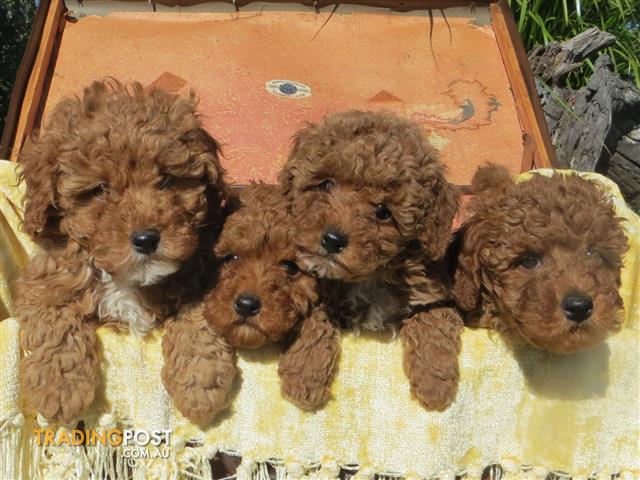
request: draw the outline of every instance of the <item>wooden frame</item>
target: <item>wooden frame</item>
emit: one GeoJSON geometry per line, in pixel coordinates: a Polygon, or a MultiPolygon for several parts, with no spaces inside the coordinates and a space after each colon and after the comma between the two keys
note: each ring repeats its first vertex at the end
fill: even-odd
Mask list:
{"type": "MultiPolygon", "coordinates": [[[[516,28],[507,0],[500,0],[489,4],[490,15],[497,42],[511,87],[523,134],[523,157],[521,163],[521,172],[532,168],[553,167],[558,164],[546,124],[525,50],[516,28]]],[[[66,9],[62,0],[46,0],[39,7],[48,11],[41,30],[35,29],[29,42],[38,46],[32,63],[26,56],[21,67],[31,65],[27,82],[17,84],[12,95],[11,108],[0,147],[0,157],[6,157],[8,152],[11,160],[16,161],[20,150],[26,138],[39,124],[42,106],[39,98],[46,95],[47,78],[51,73],[55,64],[54,50],[66,22],[66,9]]],[[[386,7],[404,11],[419,8],[443,8],[470,4],[467,0],[351,0],[347,3],[386,7]]],[[[177,6],[198,4],[201,0],[163,0],[163,4],[177,6]]],[[[330,0],[303,0],[299,2],[311,6],[322,7],[331,4],[330,0]]],[[[247,5],[250,0],[237,0],[235,6],[247,5]]],[[[39,10],[38,17],[43,15],[39,10]]]]}

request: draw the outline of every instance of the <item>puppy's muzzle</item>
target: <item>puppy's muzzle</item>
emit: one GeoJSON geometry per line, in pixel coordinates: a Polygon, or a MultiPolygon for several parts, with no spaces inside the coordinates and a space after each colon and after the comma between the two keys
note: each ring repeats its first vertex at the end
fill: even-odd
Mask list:
{"type": "Polygon", "coordinates": [[[568,319],[579,323],[589,318],[593,310],[593,301],[589,296],[581,294],[569,294],[564,297],[561,303],[561,306],[565,314],[568,319]]]}
{"type": "Polygon", "coordinates": [[[244,317],[250,317],[256,315],[260,312],[261,308],[261,301],[256,295],[252,294],[245,293],[237,296],[234,303],[234,308],[236,312],[240,315],[244,317]]]}
{"type": "Polygon", "coordinates": [[[138,253],[147,254],[151,254],[157,250],[160,239],[160,233],[154,229],[147,230],[134,232],[131,237],[131,241],[134,248],[138,253]]]}
{"type": "Polygon", "coordinates": [[[334,230],[328,230],[323,232],[320,243],[323,248],[329,253],[338,253],[348,246],[349,240],[347,235],[340,231],[334,230]]]}

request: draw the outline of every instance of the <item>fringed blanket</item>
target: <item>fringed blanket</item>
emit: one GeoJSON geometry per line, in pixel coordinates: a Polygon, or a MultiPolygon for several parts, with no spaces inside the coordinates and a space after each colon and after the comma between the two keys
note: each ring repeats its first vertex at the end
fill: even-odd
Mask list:
{"type": "MultiPolygon", "coordinates": [[[[190,424],[173,408],[160,380],[162,331],[155,331],[143,340],[102,327],[99,332],[104,351],[102,367],[104,385],[95,406],[84,419],[84,429],[90,432],[110,432],[123,429],[170,430],[170,448],[124,446],[106,442],[86,447],[69,445],[62,431],[56,433],[60,446],[39,446],[34,430],[47,427],[21,413],[18,395],[18,325],[11,317],[0,323],[0,479],[76,479],[102,478],[107,474],[113,479],[209,479],[212,459],[218,451],[241,455],[243,460],[236,474],[238,479],[334,479],[344,467],[358,479],[373,479],[376,474],[392,478],[479,479],[485,466],[499,464],[503,479],[546,478],[551,471],[565,477],[609,479],[615,473],[623,479],[640,477],[640,219],[625,206],[615,185],[599,175],[590,174],[613,196],[619,215],[625,217],[631,248],[625,259],[622,293],[626,319],[623,329],[596,350],[564,357],[531,350],[514,353],[506,348],[499,336],[486,330],[466,330],[463,336],[460,389],[455,403],[444,413],[427,412],[411,396],[402,368],[401,341],[388,335],[344,335],[338,373],[328,405],[315,412],[303,412],[281,397],[277,372],[277,349],[240,352],[238,363],[240,373],[229,410],[207,429],[190,424]]],[[[17,229],[21,191],[16,189],[13,165],[3,162],[2,167],[2,272],[8,276],[36,250],[17,229]]],[[[4,279],[0,285],[3,314],[11,312],[11,293],[4,279]]]]}

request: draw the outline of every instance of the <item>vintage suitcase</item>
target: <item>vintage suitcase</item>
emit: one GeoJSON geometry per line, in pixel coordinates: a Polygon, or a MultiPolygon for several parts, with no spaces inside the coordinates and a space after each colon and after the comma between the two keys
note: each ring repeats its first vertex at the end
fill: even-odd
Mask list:
{"type": "Polygon", "coordinates": [[[554,155],[526,57],[506,2],[482,3],[459,0],[379,0],[334,4],[326,2],[276,3],[167,1],[161,2],[81,1],[43,0],[23,63],[20,69],[0,150],[0,157],[16,159],[26,137],[39,125],[42,117],[63,95],[76,94],[92,80],[109,75],[122,80],[133,79],[181,94],[193,89],[200,95],[206,128],[224,145],[224,164],[233,182],[242,183],[255,179],[272,182],[287,153],[291,136],[304,122],[318,120],[328,112],[346,109],[388,109],[418,121],[441,151],[452,182],[467,186],[476,167],[489,161],[506,165],[513,173],[554,165],[554,155]]]}

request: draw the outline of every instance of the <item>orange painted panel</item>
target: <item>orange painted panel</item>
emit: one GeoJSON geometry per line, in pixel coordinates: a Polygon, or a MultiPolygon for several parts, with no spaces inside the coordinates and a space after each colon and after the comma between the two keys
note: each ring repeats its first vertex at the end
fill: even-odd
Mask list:
{"type": "Polygon", "coordinates": [[[468,184],[476,167],[488,161],[504,164],[515,174],[519,171],[523,152],[522,134],[509,84],[491,25],[478,26],[468,17],[448,17],[449,29],[442,18],[435,17],[431,43],[429,17],[423,14],[363,13],[341,14],[339,10],[318,34],[329,13],[298,12],[242,12],[239,17],[226,13],[116,13],[103,17],[87,16],[66,26],[47,101],[47,110],[63,95],[77,93],[93,79],[109,75],[182,93],[194,88],[200,97],[205,126],[224,146],[224,164],[232,181],[243,184],[254,178],[273,183],[290,147],[292,134],[307,121],[319,121],[327,112],[348,109],[389,109],[420,123],[441,153],[449,168],[449,179],[458,184],[468,184]]]}

